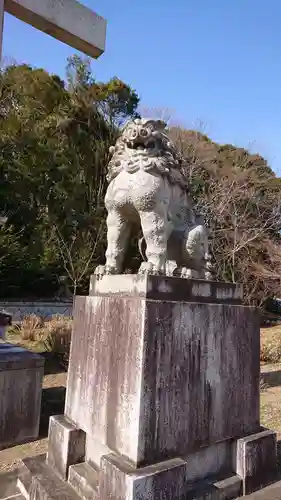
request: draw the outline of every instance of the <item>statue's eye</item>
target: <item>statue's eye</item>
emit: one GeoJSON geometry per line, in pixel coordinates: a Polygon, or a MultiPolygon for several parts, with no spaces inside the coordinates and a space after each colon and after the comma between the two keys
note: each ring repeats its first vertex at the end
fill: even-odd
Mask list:
{"type": "Polygon", "coordinates": [[[147,128],[142,128],[140,131],[140,135],[143,137],[147,137],[149,133],[149,130],[145,129],[147,128]]]}

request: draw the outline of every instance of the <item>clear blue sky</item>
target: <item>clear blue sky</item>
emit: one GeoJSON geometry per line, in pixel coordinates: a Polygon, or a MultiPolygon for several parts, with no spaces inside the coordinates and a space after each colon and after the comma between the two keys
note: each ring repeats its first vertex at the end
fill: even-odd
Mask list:
{"type": "MultiPolygon", "coordinates": [[[[93,70],[98,80],[105,80],[116,75],[137,90],[141,97],[143,107],[155,109],[168,108],[174,119],[187,127],[198,126],[202,121],[205,125],[205,131],[211,138],[221,143],[233,143],[264,155],[276,172],[281,173],[281,0],[82,0],[83,3],[108,20],[107,46],[104,55],[93,63],[93,70]]],[[[27,62],[63,76],[66,60],[74,51],[65,45],[11,17],[5,16],[4,55],[19,62],[27,62]]]]}

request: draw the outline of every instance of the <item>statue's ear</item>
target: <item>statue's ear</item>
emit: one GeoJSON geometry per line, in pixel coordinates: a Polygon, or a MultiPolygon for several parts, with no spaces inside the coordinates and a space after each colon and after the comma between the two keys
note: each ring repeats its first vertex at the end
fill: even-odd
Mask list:
{"type": "Polygon", "coordinates": [[[161,120],[157,120],[156,123],[156,125],[157,129],[162,131],[165,130],[165,129],[167,125],[165,121],[161,120]]]}

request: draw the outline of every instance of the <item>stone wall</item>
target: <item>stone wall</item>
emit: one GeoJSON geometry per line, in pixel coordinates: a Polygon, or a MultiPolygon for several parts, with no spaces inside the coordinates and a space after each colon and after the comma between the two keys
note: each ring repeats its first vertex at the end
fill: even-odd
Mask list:
{"type": "Polygon", "coordinates": [[[17,321],[21,321],[24,317],[31,314],[35,314],[41,316],[45,318],[49,318],[57,314],[66,316],[71,317],[73,304],[71,300],[65,301],[7,301],[3,300],[5,301],[0,301],[0,311],[3,309],[8,312],[12,314],[13,322],[17,321]]]}

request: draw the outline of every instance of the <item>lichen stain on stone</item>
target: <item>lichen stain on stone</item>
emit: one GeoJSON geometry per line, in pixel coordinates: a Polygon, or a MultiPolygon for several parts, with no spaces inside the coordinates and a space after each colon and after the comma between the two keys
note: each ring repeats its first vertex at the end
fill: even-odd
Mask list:
{"type": "Polygon", "coordinates": [[[199,283],[197,284],[193,284],[192,289],[192,293],[194,296],[198,296],[210,297],[211,295],[211,288],[209,284],[208,283],[204,283],[204,284],[199,283]]]}
{"type": "Polygon", "coordinates": [[[170,293],[172,292],[172,288],[168,283],[166,280],[162,280],[164,281],[160,281],[158,287],[158,291],[164,293],[170,293]]]}
{"type": "Polygon", "coordinates": [[[229,299],[229,300],[233,298],[234,294],[234,289],[229,287],[220,287],[222,288],[217,288],[216,293],[216,298],[219,299],[229,299]]]}

